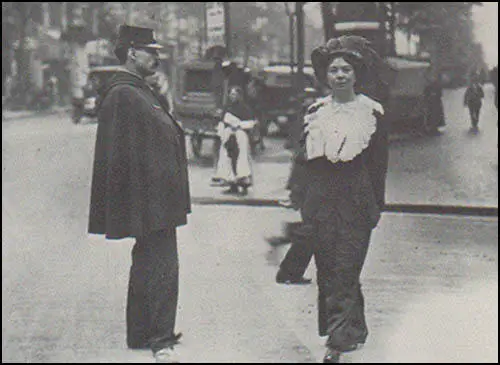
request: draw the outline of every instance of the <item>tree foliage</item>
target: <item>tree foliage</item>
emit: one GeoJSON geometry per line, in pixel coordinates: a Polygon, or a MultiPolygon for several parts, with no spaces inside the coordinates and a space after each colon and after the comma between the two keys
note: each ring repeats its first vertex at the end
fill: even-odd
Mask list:
{"type": "Polygon", "coordinates": [[[421,36],[422,45],[430,51],[432,58],[438,69],[450,67],[465,72],[470,68],[481,68],[483,52],[481,48],[475,41],[473,31],[472,11],[474,6],[480,6],[480,2],[402,2],[397,4],[399,27],[410,34],[417,34],[421,36]]]}

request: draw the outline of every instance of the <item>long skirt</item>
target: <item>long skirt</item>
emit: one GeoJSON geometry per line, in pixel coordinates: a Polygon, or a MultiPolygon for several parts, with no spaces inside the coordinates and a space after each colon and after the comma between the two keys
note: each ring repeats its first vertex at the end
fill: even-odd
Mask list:
{"type": "Polygon", "coordinates": [[[357,227],[353,223],[331,224],[334,222],[316,222],[314,226],[317,233],[317,239],[314,245],[314,255],[317,268],[318,288],[318,310],[319,332],[320,336],[329,336],[326,345],[331,349],[346,352],[353,350],[360,344],[364,344],[368,335],[368,330],[365,318],[364,307],[364,300],[361,288],[360,279],[361,274],[368,250],[372,229],[357,227]]]}
{"type": "Polygon", "coordinates": [[[244,186],[248,186],[252,185],[252,179],[251,156],[249,139],[248,135],[244,130],[240,129],[233,131],[229,128],[225,128],[220,131],[221,141],[218,162],[214,179],[223,181],[228,184],[232,184],[244,186]],[[233,141],[234,146],[229,145],[230,139],[233,141]]]}

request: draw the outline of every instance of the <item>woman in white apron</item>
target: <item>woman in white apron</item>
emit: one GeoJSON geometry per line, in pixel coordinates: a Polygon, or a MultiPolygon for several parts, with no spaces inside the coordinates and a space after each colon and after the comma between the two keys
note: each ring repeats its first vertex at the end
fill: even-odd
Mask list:
{"type": "Polygon", "coordinates": [[[252,128],[255,122],[251,110],[243,101],[243,90],[238,86],[234,86],[229,90],[228,99],[228,104],[226,108],[221,121],[218,126],[218,133],[221,142],[218,160],[214,180],[221,182],[225,185],[229,185],[230,189],[224,192],[227,194],[240,194],[245,195],[248,193],[248,189],[252,184],[252,174],[250,144],[249,136],[246,130],[252,128]]]}

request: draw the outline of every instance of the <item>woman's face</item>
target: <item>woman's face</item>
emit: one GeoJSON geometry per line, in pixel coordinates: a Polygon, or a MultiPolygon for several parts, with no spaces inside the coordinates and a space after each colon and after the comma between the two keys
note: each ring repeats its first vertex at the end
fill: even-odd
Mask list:
{"type": "Polygon", "coordinates": [[[234,103],[235,102],[237,102],[241,100],[241,93],[240,89],[236,88],[231,88],[229,92],[229,100],[234,103]]]}
{"type": "Polygon", "coordinates": [[[334,91],[341,91],[354,89],[356,78],[354,67],[343,58],[335,58],[327,69],[327,79],[330,86],[334,91]]]}

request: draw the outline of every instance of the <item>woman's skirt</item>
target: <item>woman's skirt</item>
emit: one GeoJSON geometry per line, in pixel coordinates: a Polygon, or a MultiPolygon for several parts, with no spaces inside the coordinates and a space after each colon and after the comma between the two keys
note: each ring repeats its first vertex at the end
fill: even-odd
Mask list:
{"type": "Polygon", "coordinates": [[[320,336],[328,336],[327,345],[330,349],[346,352],[356,349],[358,345],[365,343],[368,333],[364,310],[364,298],[361,290],[360,277],[368,250],[372,229],[337,219],[314,223],[315,229],[318,235],[315,244],[315,260],[317,268],[318,286],[319,290],[318,297],[318,308],[319,332],[320,336]]]}

